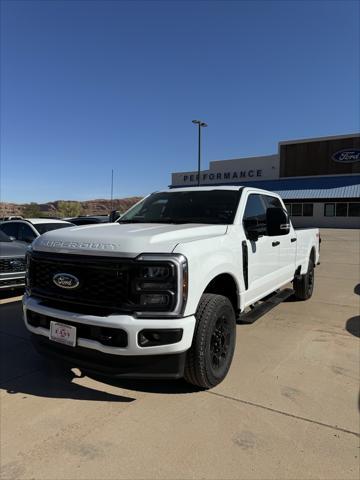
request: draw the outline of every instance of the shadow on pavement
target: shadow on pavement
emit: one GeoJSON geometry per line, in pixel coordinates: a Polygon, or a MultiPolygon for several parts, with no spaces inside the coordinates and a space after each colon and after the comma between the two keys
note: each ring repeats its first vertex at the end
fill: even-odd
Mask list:
{"type": "Polygon", "coordinates": [[[197,387],[189,384],[182,379],[176,380],[162,380],[150,379],[140,380],[118,379],[107,378],[95,375],[89,375],[91,378],[113,386],[139,392],[163,394],[187,394],[202,391],[197,387]]]}
{"type": "Polygon", "coordinates": [[[346,330],[351,334],[359,338],[360,338],[360,316],[354,316],[356,317],[352,317],[346,321],[346,330]]]}
{"type": "Polygon", "coordinates": [[[5,390],[10,394],[22,394],[42,397],[47,398],[63,398],[77,400],[96,401],[115,402],[128,403],[133,402],[135,398],[118,395],[83,386],[73,382],[78,376],[71,370],[59,367],[48,365],[44,364],[43,369],[22,376],[0,381],[0,388],[5,390]]]}

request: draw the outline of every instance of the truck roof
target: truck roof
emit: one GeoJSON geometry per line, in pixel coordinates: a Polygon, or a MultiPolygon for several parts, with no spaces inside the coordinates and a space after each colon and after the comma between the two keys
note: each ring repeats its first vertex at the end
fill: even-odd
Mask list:
{"type": "Polygon", "coordinates": [[[173,188],[165,190],[161,190],[160,192],[170,192],[185,191],[204,190],[202,191],[221,190],[228,190],[237,191],[243,188],[242,186],[236,185],[237,186],[233,185],[213,186],[209,185],[210,186],[193,186],[189,187],[173,188]]]}
{"type": "Polygon", "coordinates": [[[243,189],[247,189],[261,193],[279,197],[277,193],[248,185],[244,186],[238,185],[230,185],[214,186],[208,185],[210,186],[195,186],[189,187],[173,188],[166,190],[162,190],[155,193],[166,192],[171,192],[169,193],[180,191],[194,191],[199,190],[204,191],[221,190],[238,191],[243,189]]]}

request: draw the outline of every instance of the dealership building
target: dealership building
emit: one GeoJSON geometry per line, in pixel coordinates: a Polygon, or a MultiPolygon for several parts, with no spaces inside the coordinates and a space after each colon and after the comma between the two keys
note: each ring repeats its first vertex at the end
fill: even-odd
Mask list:
{"type": "MultiPolygon", "coordinates": [[[[360,228],[360,134],[346,135],[279,142],[277,154],[264,156],[211,161],[208,170],[200,171],[200,184],[205,186],[234,185],[252,186],[276,192],[282,197],[296,227],[311,227],[360,228]]],[[[171,188],[198,185],[198,171],[173,173],[171,188]]]]}

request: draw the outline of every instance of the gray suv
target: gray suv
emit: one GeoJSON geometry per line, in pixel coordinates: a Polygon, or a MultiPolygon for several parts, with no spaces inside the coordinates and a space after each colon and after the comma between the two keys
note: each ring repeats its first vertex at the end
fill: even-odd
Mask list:
{"type": "Polygon", "coordinates": [[[0,229],[0,291],[7,289],[11,289],[25,286],[25,255],[27,247],[25,243],[12,240],[4,233],[0,229]]]}

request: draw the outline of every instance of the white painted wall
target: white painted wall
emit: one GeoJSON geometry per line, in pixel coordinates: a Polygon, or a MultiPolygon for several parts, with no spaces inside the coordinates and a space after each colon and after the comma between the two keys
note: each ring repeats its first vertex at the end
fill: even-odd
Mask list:
{"type": "MultiPolygon", "coordinates": [[[[278,154],[265,156],[242,158],[236,159],[212,161],[208,170],[202,170],[200,177],[201,185],[222,184],[231,184],[235,182],[261,180],[270,180],[279,178],[279,168],[280,164],[278,154]]],[[[172,186],[187,186],[197,184],[197,170],[190,172],[180,172],[172,174],[172,186]]]]}

